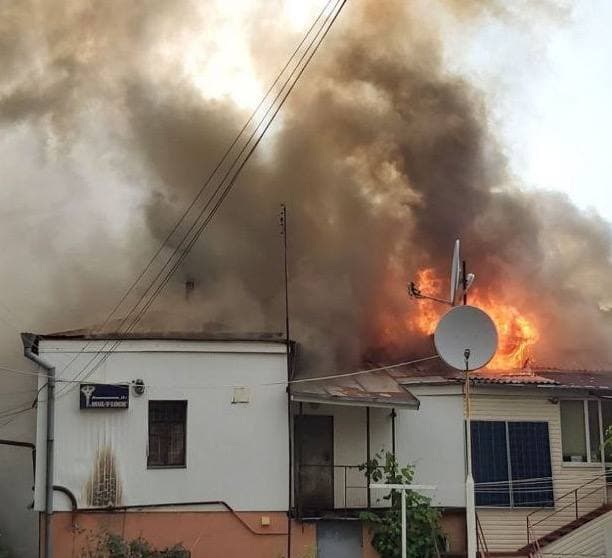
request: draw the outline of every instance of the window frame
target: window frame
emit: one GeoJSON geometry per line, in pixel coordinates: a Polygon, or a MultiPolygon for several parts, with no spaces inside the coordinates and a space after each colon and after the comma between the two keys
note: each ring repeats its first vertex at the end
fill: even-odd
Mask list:
{"type": "MultiPolygon", "coordinates": [[[[544,508],[549,509],[553,509],[555,505],[555,492],[553,478],[553,468],[552,449],[550,429],[550,421],[546,420],[519,420],[497,419],[482,419],[472,419],[469,423],[482,422],[496,422],[504,424],[506,452],[506,457],[508,469],[508,479],[507,483],[508,493],[508,505],[502,504],[478,504],[475,497],[475,504],[477,508],[486,509],[523,510],[544,508]],[[516,505],[514,497],[514,483],[522,481],[519,479],[512,479],[512,473],[509,431],[509,423],[543,423],[547,425],[548,439],[548,456],[550,468],[550,485],[551,501],[544,505],[540,504],[536,505],[516,505]]],[[[472,467],[475,467],[473,462],[475,455],[472,448],[472,467]]],[[[538,491],[543,492],[543,489],[534,488],[534,492],[538,491]]]]}
{"type": "Polygon", "coordinates": [[[162,469],[183,469],[187,468],[187,426],[188,400],[184,399],[176,399],[172,400],[168,399],[148,399],[147,414],[147,440],[146,463],[146,468],[149,470],[162,469]],[[184,411],[182,464],[150,464],[150,457],[151,425],[151,409],[152,405],[161,403],[162,404],[182,404],[184,411]]]}
{"type": "Polygon", "coordinates": [[[612,462],[605,462],[604,436],[602,402],[601,398],[589,397],[563,397],[559,403],[559,414],[561,420],[562,404],[563,401],[579,401],[583,403],[584,423],[584,430],[586,449],[586,461],[582,462],[565,461],[564,457],[564,445],[563,432],[560,419],[561,437],[561,458],[562,466],[567,467],[577,467],[612,466],[612,462]],[[599,431],[599,443],[600,449],[599,462],[592,459],[590,431],[589,410],[589,402],[596,402],[598,409],[597,415],[599,431]]]}

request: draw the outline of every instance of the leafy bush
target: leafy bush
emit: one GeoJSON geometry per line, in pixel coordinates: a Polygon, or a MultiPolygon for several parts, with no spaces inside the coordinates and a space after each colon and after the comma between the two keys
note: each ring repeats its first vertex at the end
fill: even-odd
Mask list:
{"type": "MultiPolygon", "coordinates": [[[[406,522],[407,556],[411,558],[425,558],[438,556],[443,540],[439,524],[440,520],[440,512],[431,506],[430,498],[411,491],[406,491],[406,522]]],[[[383,499],[390,500],[391,507],[379,510],[369,510],[360,514],[361,519],[370,523],[373,529],[372,545],[382,558],[399,558],[401,554],[401,491],[391,490],[383,499]]],[[[414,476],[414,468],[410,466],[400,468],[394,454],[378,452],[374,458],[360,466],[360,470],[364,472],[371,482],[390,484],[412,484],[414,476]]]]}
{"type": "Polygon", "coordinates": [[[92,535],[88,542],[87,548],[83,549],[81,553],[81,558],[189,558],[190,554],[182,545],[178,544],[166,549],[156,549],[152,547],[148,541],[141,537],[129,541],[124,539],[119,535],[107,532],[103,532],[92,535]]]}

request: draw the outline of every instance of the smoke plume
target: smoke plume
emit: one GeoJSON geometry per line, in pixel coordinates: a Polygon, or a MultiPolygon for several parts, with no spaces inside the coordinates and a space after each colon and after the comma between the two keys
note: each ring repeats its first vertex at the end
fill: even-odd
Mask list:
{"type": "MultiPolygon", "coordinates": [[[[606,362],[611,282],[610,226],[596,215],[581,212],[559,193],[523,190],[509,171],[484,92],[449,68],[442,27],[476,26],[493,18],[511,26],[529,26],[531,17],[561,21],[568,12],[546,1],[529,14],[513,12],[504,2],[386,2],[351,0],[213,222],[140,327],[160,329],[282,330],[284,322],[282,254],[277,215],[281,203],[288,205],[291,335],[302,344],[308,372],[357,366],[366,358],[403,358],[430,350],[429,341],[405,326],[419,309],[408,297],[406,286],[421,268],[430,266],[446,277],[453,240],[460,236],[469,268],[476,273],[479,287],[533,316],[542,334],[535,355],[538,361],[560,365],[606,362]],[[192,280],[196,288],[186,301],[184,281],[192,280]],[[384,322],[395,330],[392,340],[385,333],[384,322]]],[[[5,4],[0,22],[0,123],[3,127],[4,161],[4,269],[13,269],[1,281],[7,304],[25,329],[80,327],[102,319],[179,217],[247,116],[229,97],[206,95],[216,84],[214,73],[195,79],[193,67],[220,48],[213,35],[227,23],[216,5],[186,0],[140,4],[113,0],[100,4],[31,0],[5,4]]],[[[300,36],[283,23],[277,2],[246,8],[238,28],[248,45],[247,54],[261,83],[269,83],[300,36]]]]}

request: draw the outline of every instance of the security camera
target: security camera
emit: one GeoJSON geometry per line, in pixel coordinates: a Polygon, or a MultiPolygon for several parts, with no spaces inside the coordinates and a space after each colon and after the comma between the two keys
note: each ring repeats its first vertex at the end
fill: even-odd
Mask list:
{"type": "Polygon", "coordinates": [[[144,394],[145,390],[145,385],[143,380],[142,379],[138,379],[132,382],[135,395],[140,396],[144,394]]]}

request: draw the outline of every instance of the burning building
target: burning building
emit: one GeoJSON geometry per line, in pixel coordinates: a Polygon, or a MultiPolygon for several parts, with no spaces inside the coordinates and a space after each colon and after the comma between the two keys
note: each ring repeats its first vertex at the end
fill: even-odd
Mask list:
{"type": "MultiPolygon", "coordinates": [[[[418,275],[422,284],[442,289],[450,242],[459,235],[470,251],[465,257],[479,278],[471,300],[494,316],[503,341],[494,369],[522,368],[526,362],[572,366],[600,364],[609,360],[611,270],[609,225],[600,217],[577,210],[562,194],[522,189],[509,169],[497,132],[492,103],[482,90],[450,63],[449,30],[464,37],[493,18],[500,26],[523,28],[560,13],[554,1],[514,9],[501,1],[387,2],[351,0],[211,226],[180,267],[144,320],[143,329],[207,329],[276,331],[282,328],[284,307],[282,262],[277,223],[278,204],[285,201],[289,214],[289,288],[292,331],[303,347],[303,374],[316,374],[359,367],[364,361],[388,362],[431,354],[429,335],[440,308],[410,300],[405,286],[418,275]],[[198,287],[185,297],[185,278],[198,287]]],[[[1,19],[0,123],[3,127],[3,207],[15,207],[0,224],[7,246],[3,254],[5,269],[15,270],[0,279],[10,309],[26,323],[18,327],[57,330],[103,320],[188,205],[247,116],[235,100],[242,82],[216,94],[219,72],[207,73],[207,61],[225,42],[227,17],[219,6],[187,0],[143,6],[113,0],[97,6],[70,0],[9,2],[1,19]]],[[[240,52],[258,83],[269,83],[302,32],[287,25],[274,2],[246,10],[232,36],[244,38],[240,52]]],[[[32,436],[33,422],[26,412],[5,417],[7,436],[32,436]]],[[[22,366],[15,327],[2,334],[7,365],[22,366]]],[[[37,388],[28,380],[19,380],[7,392],[30,391],[6,411],[30,405],[37,388]]],[[[147,286],[140,283],[117,312],[121,317],[147,286]]],[[[176,248],[171,238],[164,250],[176,248]]]]}

